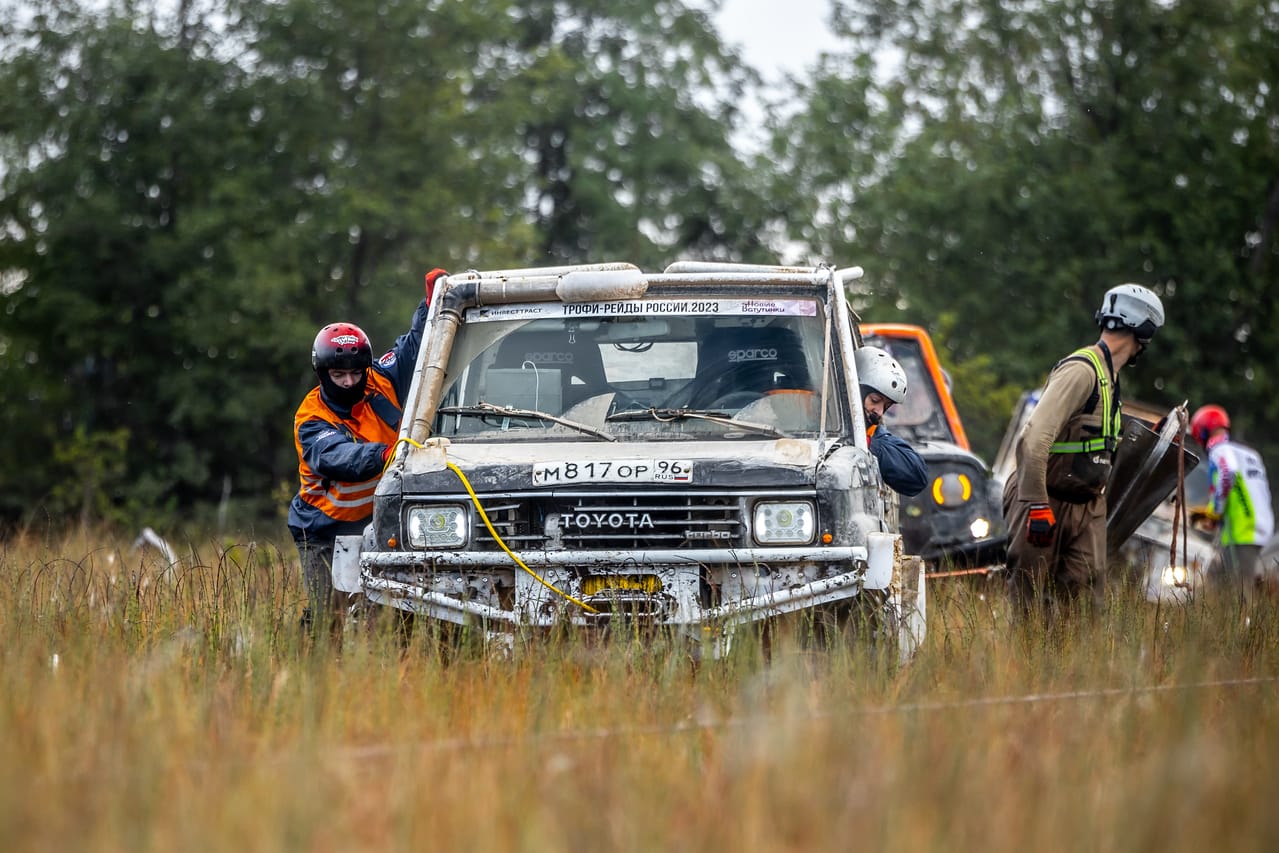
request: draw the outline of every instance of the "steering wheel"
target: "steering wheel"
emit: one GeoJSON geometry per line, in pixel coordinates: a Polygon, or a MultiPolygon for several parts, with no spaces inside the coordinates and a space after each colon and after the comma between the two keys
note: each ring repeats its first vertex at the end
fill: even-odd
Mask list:
{"type": "Polygon", "coordinates": [[[659,405],[664,408],[714,408],[724,398],[734,394],[747,393],[737,388],[739,377],[745,372],[741,365],[717,372],[707,372],[698,376],[690,383],[669,396],[659,405]]]}
{"type": "Polygon", "coordinates": [[[706,408],[713,409],[739,410],[754,402],[768,395],[764,392],[745,390],[730,390],[712,401],[706,408]]]}

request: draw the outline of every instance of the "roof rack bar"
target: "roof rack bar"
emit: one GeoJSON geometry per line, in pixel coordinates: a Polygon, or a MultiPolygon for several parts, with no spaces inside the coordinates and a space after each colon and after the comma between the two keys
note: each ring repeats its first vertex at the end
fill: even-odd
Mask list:
{"type": "Polygon", "coordinates": [[[604,262],[600,263],[539,267],[516,268],[500,270],[468,270],[464,273],[451,277],[456,279],[469,280],[503,278],[538,278],[557,277],[573,272],[590,272],[624,270],[640,271],[636,265],[628,262],[604,262]]]}
{"type": "Polygon", "coordinates": [[[710,261],[677,261],[665,267],[664,274],[715,273],[760,273],[811,274],[817,268],[809,267],[710,261]]]}

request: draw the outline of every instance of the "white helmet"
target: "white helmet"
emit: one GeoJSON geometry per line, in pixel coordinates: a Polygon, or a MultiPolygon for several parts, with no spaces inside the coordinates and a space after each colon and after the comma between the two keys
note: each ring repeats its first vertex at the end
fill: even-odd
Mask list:
{"type": "Polygon", "coordinates": [[[885,350],[872,346],[863,346],[855,352],[855,362],[863,397],[871,391],[875,391],[896,404],[903,402],[907,387],[907,377],[901,365],[885,350]]]}
{"type": "Polygon", "coordinates": [[[1101,308],[1095,314],[1098,324],[1105,330],[1118,330],[1125,329],[1132,332],[1143,343],[1149,341],[1164,322],[1164,310],[1160,299],[1151,289],[1135,284],[1127,283],[1113,287],[1104,294],[1101,308]]]}

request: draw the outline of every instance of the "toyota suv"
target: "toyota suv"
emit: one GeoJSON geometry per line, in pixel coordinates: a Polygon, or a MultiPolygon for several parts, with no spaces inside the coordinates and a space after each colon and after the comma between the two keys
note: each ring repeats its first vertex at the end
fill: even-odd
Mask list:
{"type": "Polygon", "coordinates": [[[794,613],[876,613],[875,637],[888,637],[906,658],[924,637],[925,594],[923,562],[904,551],[895,493],[886,488],[868,447],[853,352],[860,343],[843,288],[860,270],[682,262],[652,274],[626,263],[472,272],[450,276],[437,286],[395,454],[377,489],[373,519],[362,536],[340,538],[333,569],[335,587],[425,618],[475,627],[502,644],[565,625],[591,631],[621,624],[664,629],[714,657],[727,651],[737,629],[794,613]]]}

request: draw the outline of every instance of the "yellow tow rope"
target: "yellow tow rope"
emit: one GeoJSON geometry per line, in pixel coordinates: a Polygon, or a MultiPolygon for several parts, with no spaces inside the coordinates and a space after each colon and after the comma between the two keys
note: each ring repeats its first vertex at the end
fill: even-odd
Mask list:
{"type": "MultiPolygon", "coordinates": [[[[506,554],[525,572],[548,589],[565,599],[591,613],[600,613],[598,609],[561,590],[543,578],[524,563],[507,545],[494,528],[477,495],[463,471],[451,461],[446,461],[447,467],[457,475],[462,483],[490,534],[506,554]]],[[[424,445],[408,437],[400,437],[393,446],[383,470],[387,469],[396,456],[399,445],[407,443],[419,449],[425,449],[424,445]]]]}

